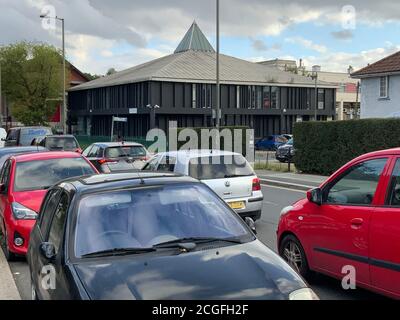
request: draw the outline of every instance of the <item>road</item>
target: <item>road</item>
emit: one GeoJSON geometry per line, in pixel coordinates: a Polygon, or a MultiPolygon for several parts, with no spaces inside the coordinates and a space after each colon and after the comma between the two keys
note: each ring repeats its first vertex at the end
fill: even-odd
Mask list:
{"type": "MultiPolygon", "coordinates": [[[[263,186],[264,200],[262,217],[256,224],[259,239],[267,246],[276,251],[276,229],[281,209],[291,204],[305,196],[305,192],[267,186],[263,186]]],[[[346,291],[342,289],[340,281],[321,275],[316,275],[309,283],[321,299],[338,300],[355,300],[378,299],[382,299],[382,297],[361,289],[346,291]]],[[[18,288],[22,299],[30,299],[31,295],[30,288],[30,279],[27,264],[22,258],[21,260],[10,264],[18,288]]]]}

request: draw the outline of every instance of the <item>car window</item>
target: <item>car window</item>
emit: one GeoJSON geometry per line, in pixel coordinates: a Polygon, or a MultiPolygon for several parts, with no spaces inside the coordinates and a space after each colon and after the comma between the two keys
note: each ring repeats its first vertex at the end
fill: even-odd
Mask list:
{"type": "Polygon", "coordinates": [[[4,165],[2,172],[1,181],[1,183],[5,186],[5,190],[7,191],[9,187],[10,172],[11,166],[11,160],[8,160],[4,165]]]}
{"type": "Polygon", "coordinates": [[[21,134],[19,144],[25,146],[31,145],[32,142],[35,138],[52,134],[51,129],[49,128],[23,128],[25,129],[21,129],[21,134]]]}
{"type": "Polygon", "coordinates": [[[73,137],[47,137],[46,140],[45,145],[50,151],[57,150],[73,151],[77,149],[78,145],[76,141],[73,137]]]}
{"type": "Polygon", "coordinates": [[[233,156],[220,156],[204,157],[194,158],[190,160],[189,165],[189,175],[195,179],[204,180],[208,180],[230,178],[238,177],[243,176],[250,176],[254,175],[254,171],[248,162],[240,155],[233,156]]]}
{"type": "Polygon", "coordinates": [[[244,241],[249,241],[255,238],[248,231],[241,219],[231,211],[224,201],[202,184],[198,184],[171,185],[129,190],[123,190],[91,194],[82,198],[78,205],[78,213],[74,239],[75,255],[79,257],[86,254],[107,250],[122,248],[147,248],[168,241],[193,237],[209,237],[222,239],[231,238],[239,238],[244,241]]]}
{"type": "Polygon", "coordinates": [[[87,147],[83,152],[82,155],[86,157],[88,157],[88,156],[90,153],[93,146],[91,146],[87,147]]]}
{"type": "Polygon", "coordinates": [[[69,202],[68,194],[62,193],[60,200],[57,205],[56,210],[52,217],[48,237],[48,242],[54,245],[57,254],[61,244],[62,238],[64,234],[64,230],[69,202]]]}
{"type": "Polygon", "coordinates": [[[59,201],[61,191],[59,190],[61,189],[53,189],[47,194],[42,207],[41,210],[39,217],[39,227],[41,231],[42,235],[48,234],[47,233],[49,223],[59,201]]]}
{"type": "Polygon", "coordinates": [[[17,140],[18,136],[18,130],[13,130],[12,128],[9,132],[7,137],[6,140],[17,140]]]}
{"type": "Polygon", "coordinates": [[[119,146],[117,147],[110,147],[105,149],[105,158],[113,158],[128,157],[126,156],[133,157],[145,157],[147,153],[143,146],[119,146]]]}
{"type": "Polygon", "coordinates": [[[175,157],[168,156],[164,156],[162,160],[160,162],[159,166],[157,167],[157,171],[163,171],[170,172],[174,172],[177,160],[175,157]]]}
{"type": "Polygon", "coordinates": [[[98,157],[98,155],[99,147],[96,145],[94,145],[88,154],[87,158],[88,157],[90,158],[94,158],[98,157]]]}
{"type": "Polygon", "coordinates": [[[46,160],[22,162],[17,163],[15,176],[14,187],[15,192],[22,191],[43,190],[49,188],[62,180],[69,178],[95,174],[96,173],[89,163],[84,158],[80,157],[78,158],[63,158],[46,160]]]}
{"type": "Polygon", "coordinates": [[[157,170],[157,166],[159,158],[159,157],[155,156],[157,157],[152,158],[143,168],[142,170],[149,171],[155,171],[157,170]]]}
{"type": "Polygon", "coordinates": [[[400,207],[400,159],[397,159],[392,175],[389,185],[388,193],[387,194],[386,205],[397,207],[400,207]]]}
{"type": "Polygon", "coordinates": [[[382,173],[387,162],[387,158],[383,158],[379,159],[376,159],[363,162],[355,165],[345,172],[345,174],[334,184],[324,190],[323,202],[330,204],[355,205],[370,205],[373,201],[379,180],[382,173]]]}

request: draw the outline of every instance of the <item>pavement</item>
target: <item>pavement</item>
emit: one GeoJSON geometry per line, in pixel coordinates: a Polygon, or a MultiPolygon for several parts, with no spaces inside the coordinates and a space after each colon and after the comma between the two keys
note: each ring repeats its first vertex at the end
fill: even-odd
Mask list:
{"type": "Polygon", "coordinates": [[[256,170],[256,174],[260,179],[262,184],[286,188],[303,191],[307,191],[314,188],[319,187],[328,177],[324,176],[304,174],[284,172],[271,171],[267,170],[256,170]]]}
{"type": "Polygon", "coordinates": [[[0,248],[0,300],[20,300],[21,298],[15,282],[8,263],[4,255],[2,250],[0,248]]]}

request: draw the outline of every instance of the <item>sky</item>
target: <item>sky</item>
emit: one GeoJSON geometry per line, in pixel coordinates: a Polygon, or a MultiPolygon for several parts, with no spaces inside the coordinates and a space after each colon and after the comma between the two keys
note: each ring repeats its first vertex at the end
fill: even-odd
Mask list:
{"type": "MultiPolygon", "coordinates": [[[[61,23],[39,18],[40,14],[56,15],[65,19],[66,52],[68,60],[82,71],[94,74],[105,74],[110,67],[119,71],[172,53],[194,20],[196,21],[211,43],[215,47],[216,11],[215,0],[21,0],[0,0],[0,46],[23,40],[48,43],[61,48],[61,23]]],[[[400,0],[394,0],[329,0],[220,0],[221,53],[252,61],[260,61],[279,58],[297,60],[302,59],[309,69],[316,64],[321,66],[323,71],[345,72],[350,65],[358,69],[400,50],[400,0]]]]}

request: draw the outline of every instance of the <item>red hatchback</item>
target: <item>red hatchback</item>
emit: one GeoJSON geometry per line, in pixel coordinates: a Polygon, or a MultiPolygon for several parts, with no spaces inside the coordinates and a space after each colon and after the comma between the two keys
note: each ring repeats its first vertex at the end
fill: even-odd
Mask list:
{"type": "Polygon", "coordinates": [[[12,260],[16,254],[21,255],[25,255],[27,251],[30,233],[34,225],[43,200],[46,193],[49,188],[58,182],[67,178],[85,175],[90,175],[98,173],[91,163],[85,157],[73,152],[45,152],[41,153],[36,153],[12,156],[5,163],[0,174],[0,229],[3,235],[2,240],[2,247],[8,260],[12,260]]]}
{"type": "Polygon", "coordinates": [[[279,254],[305,277],[310,269],[341,279],[349,268],[354,267],[357,285],[388,296],[400,299],[400,149],[392,149],[364,155],[352,161],[340,169],[318,188],[308,192],[307,197],[282,211],[277,233],[279,254]]]}

